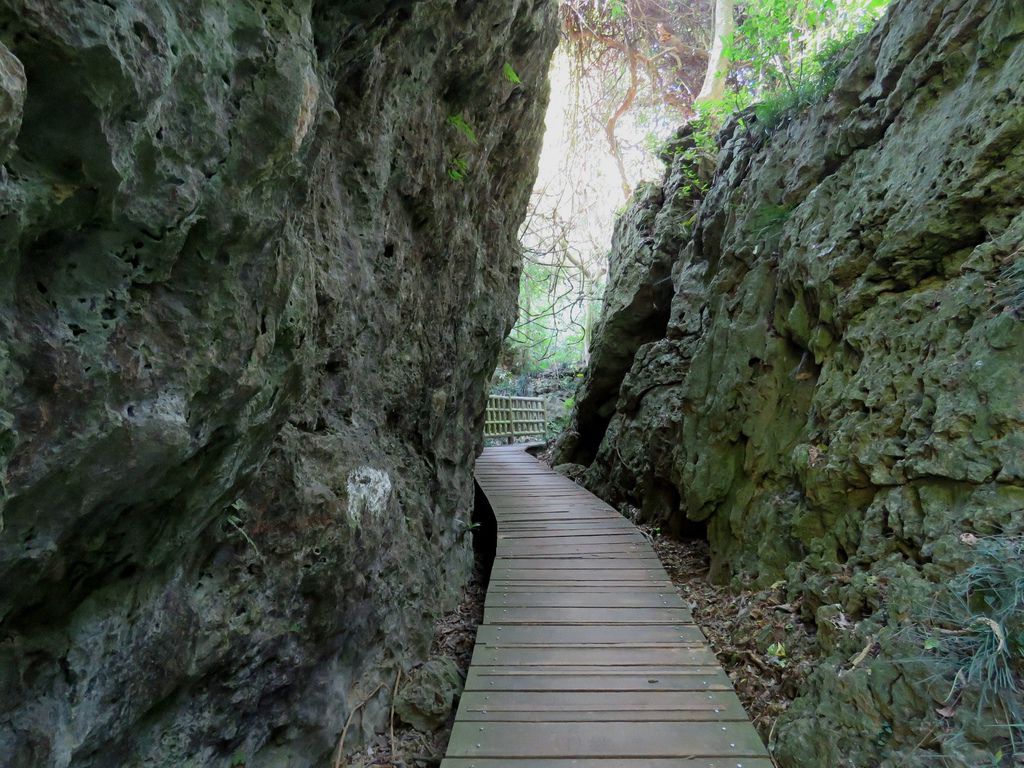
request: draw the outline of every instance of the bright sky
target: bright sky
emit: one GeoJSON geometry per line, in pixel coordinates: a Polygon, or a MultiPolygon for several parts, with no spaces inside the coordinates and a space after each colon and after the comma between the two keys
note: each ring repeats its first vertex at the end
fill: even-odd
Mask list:
{"type": "MultiPolygon", "coordinates": [[[[571,222],[569,242],[587,261],[604,273],[614,220],[625,204],[619,176],[598,119],[577,120],[577,108],[585,112],[596,99],[593,83],[583,82],[574,86],[569,59],[560,48],[553,59],[551,70],[551,100],[546,117],[546,131],[535,192],[537,209],[543,213],[557,209],[561,217],[571,222]],[[592,127],[589,131],[580,131],[580,124],[592,127]]],[[[642,147],[649,129],[638,125],[628,115],[619,122],[617,134],[623,147],[629,181],[634,186],[641,180],[659,179],[662,171],[661,163],[642,147]]]]}

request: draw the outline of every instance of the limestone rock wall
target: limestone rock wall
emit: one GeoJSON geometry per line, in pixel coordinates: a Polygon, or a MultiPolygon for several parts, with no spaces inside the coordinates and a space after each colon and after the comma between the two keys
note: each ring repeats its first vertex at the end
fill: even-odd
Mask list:
{"type": "MultiPolygon", "coordinates": [[[[861,766],[988,765],[998,748],[1009,756],[1005,714],[972,715],[968,695],[948,718],[950,686],[927,664],[943,660],[934,645],[918,667],[903,662],[923,649],[913,635],[948,581],[976,560],[973,550],[995,537],[1008,543],[1024,531],[1024,6],[1014,0],[898,0],[858,51],[826,102],[768,132],[750,115],[724,130],[716,175],[681,246],[671,251],[673,298],[663,337],[636,347],[630,340],[606,335],[631,361],[592,369],[556,461],[587,465],[586,484],[606,497],[642,506],[644,516],[678,529],[706,523],[716,578],[772,583],[782,578],[803,607],[803,620],[816,626],[825,661],[775,731],[778,758],[787,766],[861,766]]],[[[648,266],[649,243],[670,242],[689,217],[649,215],[653,192],[645,191],[625,220],[636,232],[618,240],[612,258],[634,277],[613,281],[603,320],[607,328],[637,289],[616,287],[660,279],[648,266]]],[[[664,200],[686,159],[673,156],[666,179],[664,200]]],[[[982,637],[981,623],[968,624],[960,634],[982,637]]]]}
{"type": "MultiPolygon", "coordinates": [[[[551,0],[314,0],[94,2],[83,0],[2,0],[0,9],[0,297],[0,764],[36,767],[323,766],[350,711],[378,685],[426,655],[434,616],[452,603],[470,568],[471,471],[490,373],[514,313],[519,263],[516,235],[535,172],[555,27],[551,0]],[[506,62],[516,69],[521,85],[502,77],[506,62]]],[[[364,707],[348,740],[352,747],[387,718],[387,695],[364,707]]]]}

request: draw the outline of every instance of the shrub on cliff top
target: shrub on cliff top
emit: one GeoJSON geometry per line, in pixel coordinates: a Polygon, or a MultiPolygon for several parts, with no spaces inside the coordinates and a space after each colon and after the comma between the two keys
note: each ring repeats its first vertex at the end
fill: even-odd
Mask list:
{"type": "Polygon", "coordinates": [[[700,137],[711,137],[735,114],[752,105],[757,124],[763,130],[771,132],[805,109],[827,98],[834,88],[840,72],[850,61],[859,41],[880,18],[891,0],[749,0],[740,7],[741,20],[726,47],[726,56],[732,63],[729,91],[722,100],[702,102],[696,105],[695,126],[700,137]]]}

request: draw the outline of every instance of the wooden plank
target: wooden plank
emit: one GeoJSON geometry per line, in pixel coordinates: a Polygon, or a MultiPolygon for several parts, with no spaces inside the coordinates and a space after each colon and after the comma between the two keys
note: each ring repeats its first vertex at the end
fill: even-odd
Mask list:
{"type": "Polygon", "coordinates": [[[686,608],[683,602],[677,595],[664,592],[638,592],[610,593],[564,592],[560,593],[544,592],[506,592],[496,591],[487,595],[486,605],[495,608],[529,607],[596,608],[604,607],[611,608],[686,608]]]}
{"type": "MultiPolygon", "coordinates": [[[[497,540],[503,546],[515,547],[541,550],[544,546],[615,545],[622,548],[631,547],[636,550],[647,552],[653,552],[649,544],[642,536],[622,530],[607,530],[586,529],[579,531],[550,531],[544,532],[530,531],[524,534],[515,533],[498,535],[497,540]]],[[[499,521],[499,528],[504,524],[499,521]]]]}
{"type": "Polygon", "coordinates": [[[690,718],[703,720],[746,721],[746,715],[736,695],[730,691],[682,691],[642,692],[624,691],[588,692],[564,691],[544,692],[494,691],[468,691],[463,694],[458,714],[459,720],[518,720],[529,719],[550,722],[612,721],[630,719],[648,720],[690,718]]]}
{"type": "MultiPolygon", "coordinates": [[[[621,583],[613,582],[597,582],[593,584],[576,583],[572,586],[561,585],[556,582],[532,581],[505,581],[494,585],[494,599],[489,595],[484,604],[496,605],[497,596],[524,594],[551,595],[605,595],[613,598],[636,594],[657,596],[666,594],[663,583],[638,581],[621,583]]],[[[684,608],[689,605],[684,603],[684,608]]]]}
{"type": "Polygon", "coordinates": [[[710,667],[716,664],[715,655],[706,646],[660,645],[633,647],[613,646],[609,647],[537,646],[528,648],[499,646],[489,647],[478,645],[474,651],[472,664],[476,665],[533,667],[546,666],[586,665],[599,667],[612,666],[669,666],[673,665],[710,667]]]}
{"type": "Polygon", "coordinates": [[[640,550],[626,546],[592,548],[582,547],[569,548],[565,547],[553,549],[543,548],[534,548],[514,549],[503,543],[502,554],[495,559],[494,566],[527,565],[543,565],[544,561],[563,560],[574,561],[568,564],[574,567],[599,565],[604,561],[622,560],[618,565],[628,565],[635,569],[650,569],[659,571],[663,576],[667,576],[661,566],[659,561],[640,550]],[[512,564],[508,561],[519,561],[512,564]]]}
{"type": "Polygon", "coordinates": [[[773,762],[766,758],[743,758],[741,762],[724,758],[584,758],[548,758],[538,759],[501,757],[497,759],[472,757],[468,758],[451,757],[444,760],[441,764],[441,768],[774,768],[773,762]]]}
{"type": "Polygon", "coordinates": [[[624,517],[595,517],[591,515],[585,515],[576,520],[568,520],[556,517],[554,521],[541,519],[528,520],[510,520],[502,524],[502,530],[503,534],[511,530],[531,530],[536,528],[547,530],[553,527],[574,529],[584,527],[607,527],[622,528],[626,530],[633,528],[633,524],[624,517]]]}
{"type": "MultiPolygon", "coordinates": [[[[531,559],[546,558],[550,559],[563,558],[571,559],[588,558],[590,566],[603,559],[612,560],[633,554],[639,555],[639,552],[632,551],[626,546],[604,547],[590,547],[584,546],[551,548],[539,547],[532,549],[521,549],[504,545],[501,558],[495,561],[495,565],[503,565],[505,560],[514,559],[526,559],[533,555],[531,559]]],[[[664,570],[650,558],[637,556],[633,560],[634,568],[650,568],[658,571],[664,576],[664,570]]]]}
{"type": "Polygon", "coordinates": [[[557,520],[543,523],[533,521],[528,525],[514,525],[504,521],[501,525],[501,531],[498,536],[498,541],[518,541],[534,543],[539,538],[587,536],[632,533],[616,521],[586,520],[557,520]]]}
{"type": "Polygon", "coordinates": [[[472,723],[455,722],[447,754],[454,757],[524,757],[537,758],[570,757],[582,758],[631,756],[636,757],[672,757],[676,756],[745,758],[763,756],[764,748],[754,729],[748,723],[672,722],[623,722],[620,727],[610,723],[488,723],[482,726],[472,723]]]}
{"type": "Polygon", "coordinates": [[[561,583],[556,581],[552,582],[524,582],[506,581],[495,585],[493,590],[495,594],[531,593],[582,594],[664,594],[666,589],[657,582],[599,582],[591,583],[581,582],[561,583]]]}
{"type": "Polygon", "coordinates": [[[682,623],[674,625],[649,625],[645,626],[631,625],[604,626],[590,625],[538,625],[486,624],[479,627],[476,642],[487,644],[546,644],[551,643],[575,645],[602,644],[672,643],[677,641],[683,643],[706,642],[701,630],[692,624],[682,623]]]}
{"type": "Polygon", "coordinates": [[[626,519],[572,482],[551,472],[516,447],[486,449],[479,462],[476,477],[498,521],[497,551],[473,658],[443,768],[771,768],[771,763],[720,666],[649,544],[626,519]]]}
{"type": "Polygon", "coordinates": [[[562,608],[528,607],[505,608],[485,607],[485,622],[490,623],[498,622],[524,624],[562,624],[566,623],[609,624],[670,624],[680,622],[689,623],[692,619],[688,610],[681,608],[612,608],[602,607],[580,608],[568,607],[562,608]]]}
{"type": "Polygon", "coordinates": [[[636,668],[606,666],[597,671],[592,667],[551,666],[543,669],[524,667],[512,670],[504,667],[481,666],[470,668],[466,682],[466,690],[531,691],[715,691],[731,690],[730,681],[718,667],[674,667],[646,668],[642,671],[636,668]]]}
{"type": "Polygon", "coordinates": [[[598,568],[602,570],[616,569],[614,570],[645,568],[652,570],[659,570],[660,566],[657,560],[651,558],[593,557],[568,557],[558,554],[541,559],[530,558],[504,557],[495,561],[494,567],[501,570],[525,570],[529,571],[562,569],[567,570],[577,570],[581,568],[598,568]]]}
{"type": "MultiPolygon", "coordinates": [[[[500,523],[501,532],[498,536],[498,541],[521,545],[541,543],[545,540],[567,538],[572,539],[581,538],[581,541],[573,543],[599,543],[582,540],[594,536],[620,536],[631,533],[617,524],[604,525],[599,522],[570,521],[554,523],[541,527],[535,526],[518,528],[513,528],[504,522],[500,523]]],[[[638,539],[630,534],[630,538],[635,541],[637,546],[646,550],[650,550],[649,544],[642,538],[638,539]]],[[[611,543],[622,543],[617,541],[611,543]]]]}
{"type": "Polygon", "coordinates": [[[576,568],[556,569],[544,568],[514,569],[494,567],[491,576],[492,580],[544,580],[559,579],[593,581],[657,581],[665,584],[667,589],[671,589],[671,584],[663,570],[650,568],[626,568],[622,569],[596,568],[576,568]]]}

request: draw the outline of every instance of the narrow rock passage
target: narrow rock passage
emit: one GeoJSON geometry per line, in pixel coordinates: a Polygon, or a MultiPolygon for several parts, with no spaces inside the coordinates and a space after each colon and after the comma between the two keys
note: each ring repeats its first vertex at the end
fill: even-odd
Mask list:
{"type": "Polygon", "coordinates": [[[542,766],[596,768],[771,768],[772,763],[726,677],[646,539],[611,507],[514,446],[486,449],[477,464],[476,477],[498,520],[498,544],[485,609],[464,694],[442,768],[538,768],[542,766]]]}

